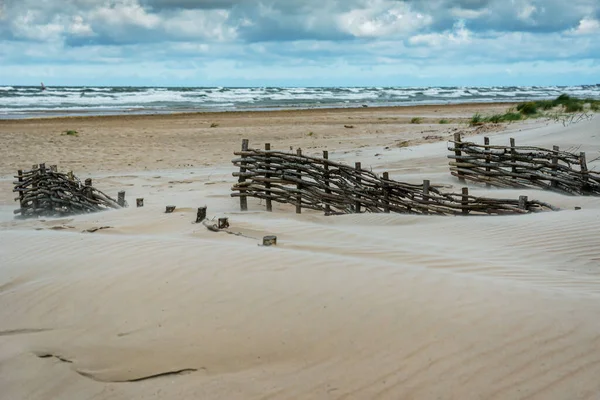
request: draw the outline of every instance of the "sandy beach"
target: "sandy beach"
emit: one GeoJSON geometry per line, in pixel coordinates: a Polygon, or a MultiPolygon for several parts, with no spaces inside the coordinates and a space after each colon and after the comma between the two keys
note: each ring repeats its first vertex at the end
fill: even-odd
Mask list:
{"type": "MultiPolygon", "coordinates": [[[[240,212],[238,199],[230,198],[234,155],[244,137],[258,148],[269,142],[274,149],[302,148],[306,155],[328,150],[332,160],[352,164],[356,161],[378,173],[389,170],[391,178],[412,183],[426,179],[459,192],[461,184],[448,173],[447,142],[456,131],[481,143],[486,135],[495,143],[506,144],[512,136],[518,144],[584,150],[592,161],[600,155],[600,116],[568,126],[544,119],[471,128],[466,122],[476,112],[486,115],[506,111],[508,104],[468,104],[460,105],[263,112],[241,112],[143,116],[81,117],[0,121],[0,377],[0,399],[541,399],[597,399],[600,394],[600,257],[600,198],[567,196],[534,190],[500,190],[471,185],[471,193],[513,198],[523,195],[559,206],[563,211],[504,217],[446,217],[391,214],[358,214],[330,217],[311,211],[295,214],[291,205],[275,204],[270,214],[259,200],[249,199],[249,212],[240,212]],[[130,208],[58,219],[14,220],[13,173],[42,161],[74,173],[81,179],[92,177],[95,186],[113,197],[125,189],[130,208]],[[197,207],[207,205],[209,218],[229,217],[231,234],[211,231],[194,222],[197,207]],[[263,235],[278,235],[277,247],[259,247],[263,235]],[[136,196],[145,198],[144,208],[134,207],[136,196]],[[178,206],[173,214],[163,213],[169,203],[178,206]],[[91,234],[85,230],[106,227],[91,234]]],[[[600,160],[588,162],[588,168],[600,168],[600,160]]]]}

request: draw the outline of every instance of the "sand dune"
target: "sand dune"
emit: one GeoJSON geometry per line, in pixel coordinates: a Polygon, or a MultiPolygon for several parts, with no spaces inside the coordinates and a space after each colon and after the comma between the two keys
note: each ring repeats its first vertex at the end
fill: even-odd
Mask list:
{"type": "MultiPolygon", "coordinates": [[[[94,176],[97,185],[112,193],[124,187],[131,203],[136,196],[145,197],[145,207],[59,219],[15,221],[8,217],[11,205],[4,201],[0,226],[0,398],[140,399],[144,398],[273,399],[596,399],[600,393],[600,240],[596,234],[600,216],[600,199],[571,197],[536,191],[489,190],[472,186],[473,192],[513,197],[523,194],[561,206],[562,212],[509,217],[450,217],[368,214],[327,217],[311,211],[296,216],[290,206],[276,204],[271,214],[257,201],[249,201],[250,212],[240,213],[237,200],[229,197],[231,166],[217,163],[213,167],[94,176]],[[229,216],[231,234],[211,232],[194,222],[196,206],[208,205],[209,217],[229,216]],[[259,247],[261,237],[268,234],[278,235],[278,247],[259,247]],[[174,214],[164,214],[165,204],[178,205],[174,214]],[[93,227],[109,227],[89,233],[93,227]]],[[[359,161],[377,171],[390,170],[394,177],[417,181],[425,176],[435,182],[459,187],[447,172],[444,142],[391,150],[382,158],[377,147],[362,148],[358,160],[353,153],[331,152],[333,159],[359,161]]],[[[579,146],[591,153],[598,151],[599,119],[567,127],[537,124],[510,127],[514,131],[494,135],[493,142],[515,137],[519,142],[543,145],[579,146]]],[[[230,157],[230,149],[222,148],[223,157],[230,157]]]]}

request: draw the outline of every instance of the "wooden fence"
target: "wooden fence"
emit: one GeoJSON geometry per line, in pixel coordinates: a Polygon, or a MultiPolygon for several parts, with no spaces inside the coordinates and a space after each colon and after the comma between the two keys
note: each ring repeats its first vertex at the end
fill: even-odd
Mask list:
{"type": "Polygon", "coordinates": [[[13,192],[18,192],[19,196],[14,200],[19,201],[20,208],[14,211],[22,217],[55,216],[62,216],[100,211],[112,208],[116,209],[126,206],[123,191],[119,195],[119,201],[115,200],[93,187],[91,179],[87,179],[83,185],[71,172],[67,174],[58,172],[55,165],[46,168],[45,164],[33,165],[30,171],[18,170],[17,180],[13,182],[14,186],[13,192]]]}
{"type": "Polygon", "coordinates": [[[250,149],[248,140],[243,140],[241,151],[235,152],[236,158],[231,162],[241,170],[232,174],[239,179],[233,187],[231,197],[240,197],[240,207],[243,212],[248,209],[247,198],[252,197],[266,200],[266,211],[272,211],[272,201],[296,205],[296,213],[301,213],[302,208],[324,211],[326,215],[367,212],[379,213],[384,212],[449,215],[486,214],[502,215],[555,210],[551,205],[537,201],[529,201],[525,195],[517,199],[495,199],[468,195],[468,188],[463,188],[461,193],[443,193],[440,187],[431,184],[427,180],[420,184],[410,184],[392,180],[386,171],[381,177],[370,171],[362,168],[361,163],[356,163],[355,168],[328,160],[328,151],[323,151],[323,158],[304,156],[299,148],[296,153],[275,151],[267,143],[264,150],[250,149]]]}
{"type": "Polygon", "coordinates": [[[473,182],[484,183],[488,186],[508,188],[539,188],[571,195],[600,195],[600,173],[588,170],[585,152],[577,154],[560,150],[558,146],[554,146],[552,150],[537,147],[525,146],[516,146],[514,138],[510,138],[510,146],[490,145],[489,138],[485,137],[483,145],[462,141],[460,134],[455,134],[454,140],[450,142],[448,150],[452,152],[449,156],[451,173],[462,181],[468,180],[473,182]]]}

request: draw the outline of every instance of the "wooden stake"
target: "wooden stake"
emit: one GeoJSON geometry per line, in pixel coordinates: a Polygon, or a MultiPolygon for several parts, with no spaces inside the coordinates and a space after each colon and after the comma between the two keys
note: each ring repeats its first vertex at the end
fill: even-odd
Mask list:
{"type": "Polygon", "coordinates": [[[168,205],[167,204],[165,213],[173,213],[176,208],[176,206],[174,205],[168,205]]]}
{"type": "Polygon", "coordinates": [[[423,183],[423,199],[425,203],[425,209],[424,214],[428,214],[429,193],[430,187],[430,181],[428,180],[424,180],[423,183]]]}
{"type": "MultiPolygon", "coordinates": [[[[553,150],[554,154],[552,158],[552,166],[553,172],[557,170],[558,162],[558,158],[559,146],[553,146],[553,150]]],[[[551,179],[551,186],[552,188],[556,188],[558,187],[558,183],[555,179],[551,179]]],[[[554,172],[551,175],[553,178],[556,177],[556,173],[554,172]]]]}
{"type": "MultiPolygon", "coordinates": [[[[248,209],[246,191],[245,189],[240,190],[240,207],[241,211],[247,211],[248,209]]],[[[240,172],[241,174],[238,180],[239,183],[245,182],[245,178],[242,174],[246,172],[245,164],[247,163],[242,161],[240,168],[240,172]]],[[[249,145],[249,139],[242,139],[242,151],[248,151],[249,145]]],[[[246,158],[243,155],[242,158],[246,158]]]]}
{"type": "Polygon", "coordinates": [[[118,194],[118,198],[117,202],[119,206],[124,207],[125,207],[125,196],[126,192],[124,191],[119,191],[118,194]]]}
{"type": "Polygon", "coordinates": [[[277,243],[277,237],[275,236],[269,235],[271,236],[264,236],[263,239],[263,246],[269,246],[276,245],[277,243]]]}
{"type": "MultiPolygon", "coordinates": [[[[580,152],[580,168],[582,176],[582,178],[584,186],[585,186],[587,186],[588,182],[588,171],[585,152],[580,152]]],[[[586,188],[584,187],[584,191],[586,188]]]]}
{"type": "Polygon", "coordinates": [[[469,214],[469,206],[468,208],[469,200],[469,192],[468,187],[463,187],[462,190],[462,202],[461,200],[462,208],[462,214],[467,215],[469,214]]]}
{"type": "Polygon", "coordinates": [[[389,180],[389,175],[388,171],[383,173],[383,177],[384,183],[383,181],[384,201],[384,213],[388,213],[390,212],[389,195],[389,186],[387,182],[385,182],[389,180]]]}
{"type": "MultiPolygon", "coordinates": [[[[325,192],[327,195],[331,194],[331,190],[329,189],[330,185],[329,174],[329,165],[327,161],[324,161],[324,179],[326,187],[325,192]]],[[[325,199],[327,200],[324,200],[325,204],[325,213],[328,214],[331,212],[330,204],[329,203],[329,199],[325,199]]],[[[328,151],[324,150],[326,151],[323,151],[323,158],[324,160],[328,160],[328,151]]]]}
{"type": "MultiPolygon", "coordinates": [[[[20,183],[24,181],[23,176],[23,172],[22,170],[18,170],[18,182],[20,183]]],[[[24,195],[23,191],[20,191],[19,194],[20,203],[21,209],[23,206],[23,201],[24,195]]]]}
{"type": "MultiPolygon", "coordinates": [[[[489,153],[489,147],[490,141],[489,137],[484,137],[484,141],[485,149],[486,152],[485,161],[487,165],[486,168],[486,178],[490,180],[490,172],[491,170],[489,165],[491,161],[491,156],[489,153]]],[[[491,187],[491,183],[487,182],[485,187],[489,188],[491,187]]]]}
{"type": "MultiPolygon", "coordinates": [[[[302,203],[301,202],[302,199],[300,191],[302,189],[302,185],[298,182],[296,189],[297,188],[298,192],[296,196],[296,212],[297,214],[301,214],[302,203]]],[[[297,156],[302,156],[302,152],[301,148],[298,148],[296,152],[297,156]]],[[[297,179],[301,180],[301,170],[298,169],[297,172],[298,174],[297,179]]]]}
{"type": "Polygon", "coordinates": [[[207,211],[207,207],[205,206],[203,207],[199,207],[197,211],[197,214],[196,223],[201,223],[205,218],[206,220],[207,211]]]}
{"type": "Polygon", "coordinates": [[[527,210],[528,197],[526,196],[520,196],[519,199],[519,209],[526,210],[527,210]]]}
{"type": "MultiPolygon", "coordinates": [[[[269,180],[270,178],[270,174],[266,172],[265,176],[267,180],[265,184],[265,194],[268,196],[272,195],[271,194],[270,187],[271,189],[271,184],[269,180]]],[[[272,200],[268,197],[266,200],[266,211],[268,212],[272,212],[272,200]]],[[[266,169],[268,172],[270,162],[268,157],[268,153],[266,153],[265,157],[266,169]]],[[[271,150],[271,148],[270,143],[266,143],[265,146],[265,150],[266,152],[271,150]]]]}
{"type": "MultiPolygon", "coordinates": [[[[454,133],[455,151],[455,155],[458,157],[462,156],[461,155],[461,148],[462,146],[461,137],[460,133],[454,133]]],[[[460,182],[465,182],[465,180],[462,172],[457,172],[458,178],[460,182]]]]}
{"type": "Polygon", "coordinates": [[[224,229],[229,228],[230,224],[229,226],[228,218],[224,217],[218,219],[218,229],[224,229]]]}
{"type": "Polygon", "coordinates": [[[144,205],[144,199],[142,198],[138,198],[137,197],[136,202],[137,207],[143,207],[144,205]]]}
{"type": "MultiPolygon", "coordinates": [[[[510,138],[511,156],[511,162],[513,165],[512,169],[511,170],[514,175],[517,171],[516,167],[514,165],[516,162],[516,149],[515,140],[514,138],[510,138]]],[[[516,175],[515,177],[513,174],[512,179],[516,179],[516,175]]]]}
{"type": "MultiPolygon", "coordinates": [[[[360,197],[358,194],[356,197],[355,205],[354,210],[355,208],[355,213],[359,213],[361,212],[361,208],[360,197]]],[[[356,171],[360,171],[361,169],[361,162],[356,162],[355,165],[355,169],[356,171]]],[[[357,183],[360,187],[361,181],[360,175],[356,175],[359,176],[356,178],[357,182],[357,183]]]]}

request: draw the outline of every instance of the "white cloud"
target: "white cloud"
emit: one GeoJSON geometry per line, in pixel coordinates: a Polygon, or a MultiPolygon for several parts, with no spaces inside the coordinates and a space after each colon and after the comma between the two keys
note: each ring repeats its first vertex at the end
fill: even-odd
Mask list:
{"type": "Polygon", "coordinates": [[[416,46],[422,46],[437,47],[449,45],[459,45],[468,44],[471,40],[472,33],[466,28],[464,21],[459,21],[453,25],[453,29],[449,31],[441,33],[435,33],[415,35],[408,40],[409,44],[416,46]]]}
{"type": "Polygon", "coordinates": [[[583,35],[600,34],[600,22],[599,20],[586,17],[580,21],[578,26],[567,33],[575,35],[583,35]]]}
{"type": "Polygon", "coordinates": [[[409,5],[403,2],[394,2],[387,0],[377,0],[366,3],[362,8],[357,8],[341,14],[338,18],[338,25],[341,30],[356,37],[369,37],[374,38],[392,35],[406,34],[427,26],[432,22],[432,18],[427,15],[412,11],[409,5]]]}
{"type": "Polygon", "coordinates": [[[480,10],[465,9],[456,7],[450,8],[450,13],[453,17],[461,20],[470,19],[477,19],[490,14],[490,10],[488,8],[484,8],[480,10]]]}

